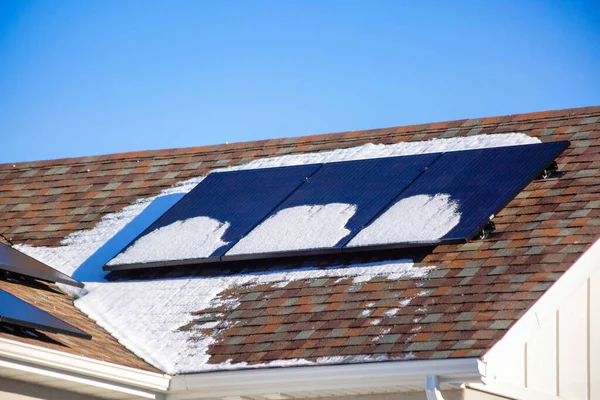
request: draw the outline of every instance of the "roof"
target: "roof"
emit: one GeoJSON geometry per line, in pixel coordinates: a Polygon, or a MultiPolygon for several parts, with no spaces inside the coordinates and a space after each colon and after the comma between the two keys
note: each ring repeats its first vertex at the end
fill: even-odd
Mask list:
{"type": "MultiPolygon", "coordinates": [[[[0,233],[16,245],[58,246],[67,235],[95,227],[102,217],[117,212],[139,199],[151,197],[179,182],[202,175],[213,169],[242,164],[263,157],[355,147],[368,143],[385,144],[496,133],[520,132],[545,141],[571,140],[571,146],[558,158],[560,176],[532,182],[495,217],[496,230],[489,238],[464,244],[441,246],[417,254],[391,252],[341,259],[308,259],[299,264],[253,265],[253,269],[290,269],[310,265],[354,264],[411,258],[415,269],[435,267],[423,274],[396,279],[385,273],[363,279],[338,276],[288,280],[283,286],[280,282],[245,283],[218,293],[210,304],[201,303],[181,330],[197,336],[198,342],[210,337],[206,365],[218,367],[286,365],[284,360],[339,363],[396,359],[422,359],[478,357],[488,351],[551,284],[600,237],[600,107],[573,109],[391,128],[191,148],[0,165],[0,233]]],[[[1,280],[0,286],[94,335],[93,341],[68,343],[60,349],[103,359],[114,352],[113,361],[149,368],[130,354],[74,307],[71,299],[60,293],[47,294],[47,289],[20,290],[1,280]]],[[[198,271],[188,267],[168,272],[154,271],[132,277],[150,279],[197,276],[198,271]]],[[[130,349],[139,350],[134,345],[119,337],[130,349]]],[[[233,266],[230,273],[235,275],[240,267],[233,266]]],[[[123,274],[114,278],[127,279],[132,276],[123,274]]],[[[42,346],[56,346],[43,341],[42,346]]],[[[98,321],[108,327],[109,321],[98,321]]]]}
{"type": "Polygon", "coordinates": [[[43,282],[33,281],[27,283],[0,279],[0,289],[10,293],[84,331],[92,336],[91,340],[54,333],[38,332],[36,336],[6,329],[0,325],[0,337],[55,350],[66,352],[99,360],[159,373],[157,369],[137,357],[131,352],[118,343],[118,341],[107,332],[96,324],[73,305],[73,299],[55,286],[43,282]]]}

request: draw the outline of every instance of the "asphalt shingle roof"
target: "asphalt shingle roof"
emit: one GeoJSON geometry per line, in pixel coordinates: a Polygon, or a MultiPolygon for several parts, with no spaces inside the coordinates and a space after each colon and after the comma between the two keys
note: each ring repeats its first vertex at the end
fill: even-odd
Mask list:
{"type": "MultiPolygon", "coordinates": [[[[235,300],[229,308],[197,310],[194,321],[186,329],[211,321],[219,323],[206,333],[214,335],[216,342],[210,349],[210,363],[233,362],[261,363],[296,358],[314,360],[323,357],[379,356],[422,359],[482,356],[506,331],[600,236],[600,107],[583,108],[390,128],[202,147],[0,165],[0,233],[12,242],[40,246],[57,246],[68,233],[93,227],[103,215],[117,211],[139,198],[152,196],[180,181],[207,173],[210,169],[243,163],[262,157],[345,148],[368,143],[392,143],[491,133],[521,132],[548,141],[571,140],[571,146],[558,158],[560,173],[550,179],[533,181],[495,217],[496,230],[489,238],[464,244],[439,246],[417,255],[417,266],[437,266],[425,279],[391,280],[381,277],[357,284],[352,279],[326,278],[293,281],[284,286],[271,284],[250,285],[220,293],[223,299],[235,300]]],[[[0,279],[0,287],[95,335],[91,342],[49,334],[62,345],[45,342],[37,344],[133,366],[152,368],[137,359],[77,310],[66,295],[44,289],[27,289],[0,279]]],[[[416,256],[401,252],[352,257],[355,262],[416,256]]],[[[136,277],[196,274],[188,267],[174,272],[153,271],[136,277]]],[[[338,261],[330,258],[321,260],[325,264],[338,261]]],[[[115,277],[128,278],[127,273],[115,277]]]]}

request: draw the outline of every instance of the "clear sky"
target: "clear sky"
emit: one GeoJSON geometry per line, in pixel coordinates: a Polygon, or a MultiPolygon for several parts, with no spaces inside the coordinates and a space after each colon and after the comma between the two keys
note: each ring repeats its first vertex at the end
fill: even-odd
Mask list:
{"type": "Polygon", "coordinates": [[[53,1],[0,0],[0,163],[150,149],[168,148],[391,126],[600,104],[600,1],[320,1],[155,1],[143,0],[53,1]]]}

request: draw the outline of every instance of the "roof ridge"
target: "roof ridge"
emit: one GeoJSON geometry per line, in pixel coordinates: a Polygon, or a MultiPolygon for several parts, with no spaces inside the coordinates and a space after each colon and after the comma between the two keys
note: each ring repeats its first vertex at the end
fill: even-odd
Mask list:
{"type": "Polygon", "coordinates": [[[164,159],[174,157],[181,157],[201,153],[208,155],[215,154],[231,153],[256,149],[267,149],[284,147],[286,142],[290,141],[314,144],[349,142],[357,141],[357,137],[344,138],[344,135],[352,134],[365,134],[361,139],[389,136],[399,133],[408,133],[415,130],[421,133],[436,133],[465,126],[478,127],[483,128],[502,125],[520,124],[530,121],[556,121],[576,116],[582,118],[591,116],[600,115],[600,106],[590,106],[586,107],[494,116],[453,120],[359,130],[317,134],[239,142],[165,149],[143,150],[87,156],[17,162],[13,163],[0,163],[0,171],[9,164],[13,167],[9,169],[17,171],[35,168],[42,169],[48,169],[58,166],[70,166],[84,165],[89,163],[104,164],[127,160],[164,159]],[[470,121],[478,121],[470,125],[464,125],[470,121]],[[170,152],[170,155],[158,155],[165,152],[170,152]],[[339,138],[330,138],[335,135],[340,136],[339,138]],[[318,140],[319,136],[323,140],[318,140]]]}

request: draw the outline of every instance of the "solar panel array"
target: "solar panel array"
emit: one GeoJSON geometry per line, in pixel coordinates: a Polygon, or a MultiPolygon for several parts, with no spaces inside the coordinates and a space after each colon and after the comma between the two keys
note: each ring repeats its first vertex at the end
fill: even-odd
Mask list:
{"type": "MultiPolygon", "coordinates": [[[[2,290],[0,290],[0,323],[13,325],[55,333],[59,333],[89,339],[90,335],[75,327],[2,290]]],[[[14,274],[50,282],[57,282],[83,288],[83,284],[37,260],[9,246],[0,243],[0,270],[14,274]]]]}
{"type": "MultiPolygon", "coordinates": [[[[382,248],[397,248],[452,243],[471,240],[491,218],[540,173],[568,146],[570,142],[555,142],[472,150],[262,169],[212,173],[135,240],[104,268],[112,270],[208,262],[342,252],[382,248]],[[170,257],[161,259],[161,246],[178,246],[176,237],[170,240],[159,235],[161,230],[197,217],[205,217],[222,223],[227,229],[213,247],[206,247],[203,253],[186,258],[170,257]],[[154,259],[138,261],[126,257],[131,248],[158,250],[154,259]],[[332,226],[338,222],[324,211],[344,213],[343,227],[332,226]],[[314,218],[324,218],[320,224],[314,218]]],[[[181,241],[182,255],[186,249],[190,246],[190,241],[181,241]]],[[[191,232],[200,237],[207,232],[191,232]]]]}

